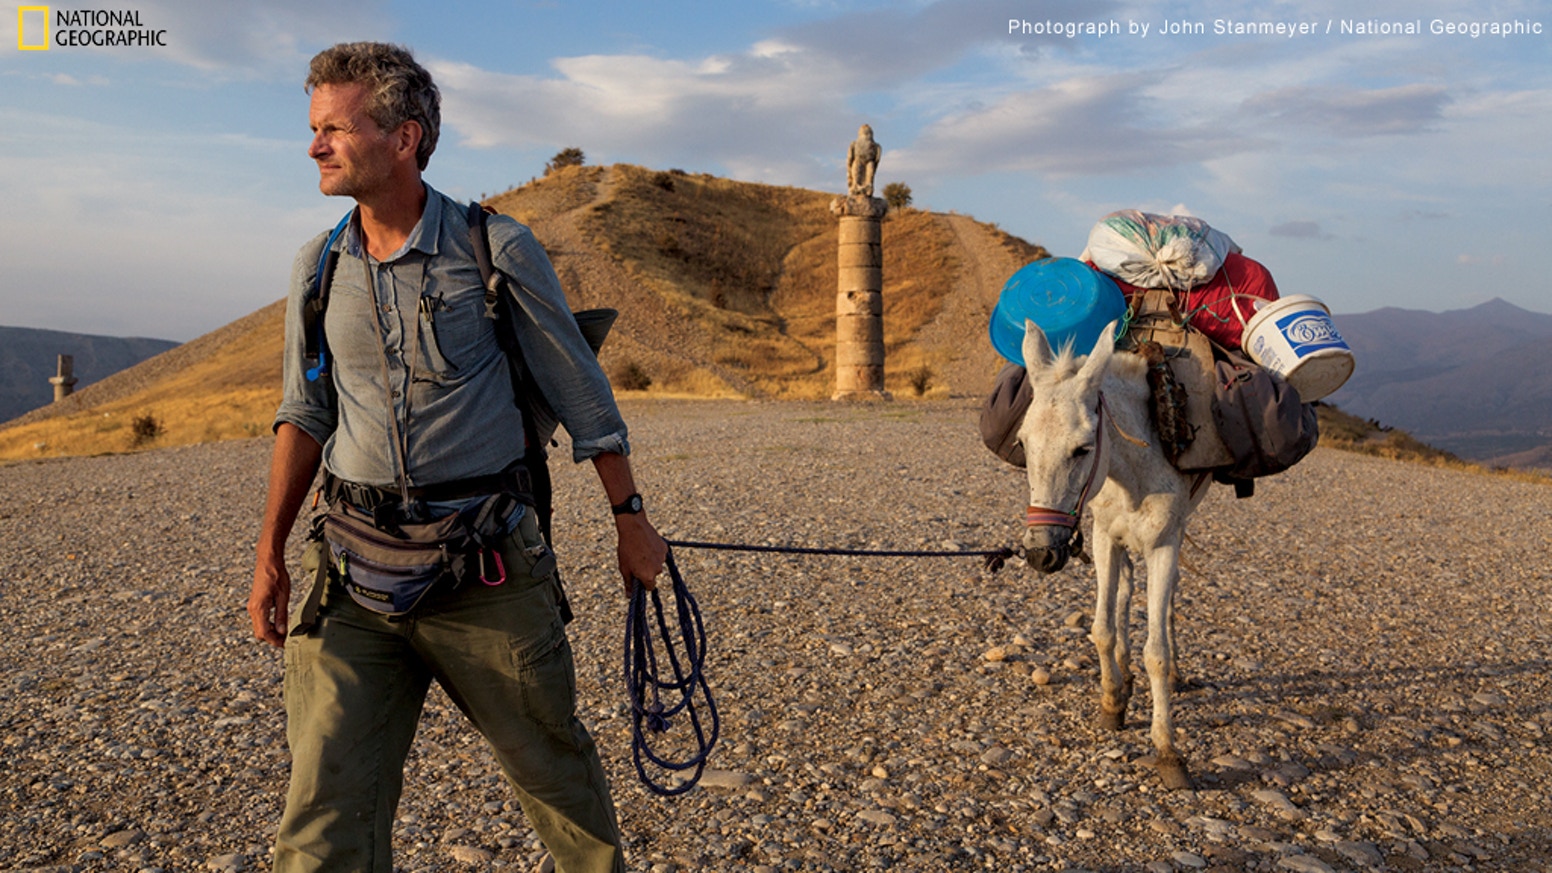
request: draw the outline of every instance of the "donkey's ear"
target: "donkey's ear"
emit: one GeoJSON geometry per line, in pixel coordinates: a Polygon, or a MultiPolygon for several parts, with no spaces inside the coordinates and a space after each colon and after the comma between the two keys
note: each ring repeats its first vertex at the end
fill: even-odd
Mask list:
{"type": "Polygon", "coordinates": [[[1033,371],[1046,368],[1054,359],[1048,340],[1042,329],[1031,320],[1026,319],[1025,326],[1025,335],[1022,347],[1022,353],[1026,370],[1033,371]]]}
{"type": "Polygon", "coordinates": [[[1116,321],[1112,321],[1102,329],[1093,349],[1088,356],[1076,377],[1084,387],[1085,392],[1097,391],[1108,367],[1108,363],[1114,351],[1116,321]]]}

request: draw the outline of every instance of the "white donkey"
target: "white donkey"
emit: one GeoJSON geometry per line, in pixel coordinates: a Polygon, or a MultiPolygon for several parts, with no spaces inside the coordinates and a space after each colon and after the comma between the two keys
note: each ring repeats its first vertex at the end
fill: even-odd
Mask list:
{"type": "Polygon", "coordinates": [[[1070,555],[1084,552],[1078,522],[1085,505],[1093,509],[1093,553],[1098,585],[1091,639],[1096,646],[1101,674],[1101,726],[1120,730],[1133,686],[1128,627],[1134,568],[1127,549],[1140,553],[1147,567],[1148,631],[1144,654],[1153,704],[1151,732],[1159,774],[1167,789],[1191,788],[1188,770],[1174,743],[1170,701],[1177,674],[1171,612],[1185,522],[1207,490],[1198,476],[1179,473],[1163,455],[1149,412],[1147,364],[1139,355],[1114,350],[1114,324],[1108,326],[1088,357],[1075,357],[1068,348],[1055,356],[1042,329],[1028,321],[1022,349],[1033,398],[1019,431],[1025,453],[1030,495],[1024,544],[1032,565],[1043,572],[1056,572],[1070,555]]]}

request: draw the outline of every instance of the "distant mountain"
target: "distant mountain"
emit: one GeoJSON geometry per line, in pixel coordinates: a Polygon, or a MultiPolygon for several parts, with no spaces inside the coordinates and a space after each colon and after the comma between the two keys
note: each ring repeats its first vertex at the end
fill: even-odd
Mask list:
{"type": "Polygon", "coordinates": [[[48,380],[56,375],[58,355],[72,355],[77,390],[174,347],[178,343],[158,339],[109,337],[40,329],[0,326],[0,422],[5,422],[53,402],[55,390],[48,380]]]}
{"type": "Polygon", "coordinates": [[[1552,368],[1547,355],[1552,346],[1552,315],[1527,311],[1497,298],[1470,309],[1436,313],[1390,307],[1362,314],[1336,316],[1337,327],[1358,358],[1355,375],[1328,401],[1351,413],[1405,429],[1419,439],[1479,463],[1552,468],[1552,368]]]}

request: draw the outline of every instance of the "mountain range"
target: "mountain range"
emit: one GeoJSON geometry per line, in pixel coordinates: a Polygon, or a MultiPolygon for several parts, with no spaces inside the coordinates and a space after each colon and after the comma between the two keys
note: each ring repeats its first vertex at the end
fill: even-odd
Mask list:
{"type": "Polygon", "coordinates": [[[1420,440],[1476,462],[1499,466],[1552,468],[1552,370],[1547,356],[1552,344],[1552,315],[1533,312],[1496,299],[1472,308],[1438,313],[1389,307],[1365,313],[1334,316],[1338,329],[1353,351],[1358,365],[1350,381],[1326,400],[1348,412],[1406,430],[1420,440]]]}
{"type": "Polygon", "coordinates": [[[54,402],[54,386],[47,380],[56,375],[58,355],[73,356],[73,372],[78,381],[76,388],[80,389],[174,347],[177,343],[160,339],[111,337],[42,329],[0,326],[0,403],[0,423],[54,402]]]}

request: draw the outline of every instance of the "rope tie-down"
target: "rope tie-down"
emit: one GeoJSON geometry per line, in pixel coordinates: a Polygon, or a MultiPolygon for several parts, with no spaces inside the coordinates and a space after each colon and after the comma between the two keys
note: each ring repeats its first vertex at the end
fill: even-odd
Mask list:
{"type": "Polygon", "coordinates": [[[633,583],[626,619],[624,654],[624,673],[632,720],[632,757],[641,783],[660,797],[680,795],[696,787],[720,734],[720,719],[705,672],[706,636],[702,614],[674,560],[672,547],[709,550],[808,555],[882,557],[981,557],[986,569],[995,573],[1011,558],[1022,555],[1023,549],[1003,548],[991,550],[878,550],[771,546],[677,540],[665,540],[670,547],[666,559],[678,628],[671,631],[661,593],[633,583]],[[651,735],[666,734],[681,715],[688,719],[694,750],[681,759],[671,758],[651,745],[651,735]],[[648,765],[671,774],[684,774],[674,786],[655,781],[648,773],[648,765]],[[665,661],[670,675],[661,670],[665,661]]]}

